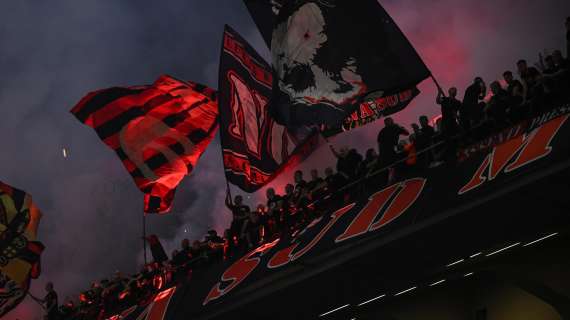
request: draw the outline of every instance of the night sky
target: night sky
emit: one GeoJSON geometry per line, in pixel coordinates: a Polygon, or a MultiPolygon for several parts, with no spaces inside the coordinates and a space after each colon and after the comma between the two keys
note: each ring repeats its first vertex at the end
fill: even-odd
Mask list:
{"type": "MultiPolygon", "coordinates": [[[[217,87],[218,60],[224,23],[231,25],[267,57],[268,51],[240,0],[169,0],[165,1],[127,0],[65,0],[43,1],[19,0],[0,2],[0,135],[3,141],[0,156],[0,180],[29,192],[44,214],[38,233],[47,248],[42,257],[43,274],[39,280],[33,282],[31,292],[42,297],[44,282],[53,281],[61,301],[89,287],[90,283],[111,276],[114,270],[135,273],[142,263],[142,196],[114,153],[102,143],[91,129],[78,122],[68,111],[88,92],[110,86],[149,84],[160,75],[167,74],[217,87]],[[67,149],[68,157],[63,157],[62,148],[67,149]]],[[[456,85],[461,95],[475,76],[482,76],[488,83],[499,78],[503,71],[513,69],[518,58],[537,61],[539,52],[565,48],[564,20],[570,13],[570,3],[566,0],[498,0],[492,1],[458,0],[384,0],[383,4],[410,39],[443,86],[456,85]]],[[[220,232],[229,225],[231,216],[224,208],[225,184],[219,142],[217,138],[206,152],[192,176],[185,179],[179,187],[171,215],[147,219],[148,233],[158,234],[169,253],[184,239],[202,238],[206,230],[214,227],[220,232]]],[[[420,86],[422,93],[409,108],[394,118],[407,127],[422,114],[433,116],[439,113],[434,103],[435,87],[427,81],[420,86]]],[[[337,138],[333,142],[336,146],[351,145],[363,151],[374,145],[380,122],[337,138]]],[[[29,298],[4,319],[36,319],[42,312],[29,298]]],[[[319,170],[335,162],[326,147],[319,149],[303,167],[310,168],[319,161],[319,170]]],[[[291,172],[274,183],[279,188],[290,179],[291,172]]],[[[246,200],[253,206],[259,193],[246,200]]]]}

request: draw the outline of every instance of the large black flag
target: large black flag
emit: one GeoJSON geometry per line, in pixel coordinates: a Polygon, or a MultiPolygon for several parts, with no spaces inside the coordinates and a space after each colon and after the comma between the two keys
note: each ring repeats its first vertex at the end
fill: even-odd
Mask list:
{"type": "MultiPolygon", "coordinates": [[[[273,29],[271,43],[275,81],[271,105],[271,113],[279,123],[287,125],[325,125],[329,127],[337,126],[361,104],[366,101],[395,94],[411,89],[430,75],[429,70],[394,21],[376,0],[343,1],[339,0],[300,0],[286,2],[280,7],[273,29]]],[[[258,25],[262,25],[260,21],[268,21],[257,18],[258,25]]],[[[249,9],[256,9],[250,5],[249,9]]],[[[258,15],[252,11],[252,15],[258,15]]]]}
{"type": "Polygon", "coordinates": [[[271,68],[249,44],[230,27],[226,26],[223,42],[220,65],[219,84],[219,105],[222,152],[227,179],[245,191],[252,192],[257,190],[269,182],[282,171],[286,168],[302,160],[318,145],[319,135],[308,127],[287,128],[275,122],[268,111],[268,103],[272,90],[272,77],[271,68]]]}
{"type": "Polygon", "coordinates": [[[283,5],[288,0],[243,0],[262,36],[268,47],[271,48],[271,41],[274,27],[279,13],[283,5]]]}

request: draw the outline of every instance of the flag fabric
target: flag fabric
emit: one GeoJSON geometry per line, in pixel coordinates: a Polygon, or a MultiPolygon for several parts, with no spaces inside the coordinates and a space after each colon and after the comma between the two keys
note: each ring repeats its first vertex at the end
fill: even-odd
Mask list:
{"type": "Polygon", "coordinates": [[[225,170],[228,181],[238,186],[246,192],[254,192],[268,183],[286,168],[303,160],[319,143],[319,136],[316,131],[304,126],[287,128],[275,122],[268,112],[268,103],[272,88],[272,75],[270,66],[242,37],[227,25],[224,34],[220,65],[219,84],[219,102],[221,131],[220,132],[225,170]]]}
{"type": "Polygon", "coordinates": [[[154,262],[161,263],[162,263],[169,260],[167,255],[158,237],[158,236],[154,235],[154,234],[147,237],[146,238],[150,246],[151,253],[153,257],[154,262]]]}
{"type": "Polygon", "coordinates": [[[165,213],[170,211],[176,188],[184,176],[191,173],[201,155],[212,139],[218,127],[218,110],[216,92],[202,85],[191,82],[181,81],[165,75],[156,80],[154,84],[146,86],[124,87],[115,87],[90,93],[81,100],[71,111],[81,122],[93,128],[101,140],[115,152],[133,178],[138,188],[145,194],[144,205],[145,213],[165,213]]]}
{"type": "Polygon", "coordinates": [[[404,90],[396,94],[385,96],[380,96],[376,98],[371,98],[360,104],[356,110],[349,116],[344,119],[341,124],[330,127],[325,126],[322,130],[322,136],[329,137],[361,127],[374,122],[382,117],[385,117],[391,115],[400,111],[407,107],[420,92],[416,86],[411,89],[404,90]]]}
{"type": "Polygon", "coordinates": [[[45,247],[39,242],[37,234],[41,213],[32,201],[31,196],[23,191],[0,182],[0,317],[16,307],[24,298],[28,291],[31,279],[36,279],[40,274],[40,256],[45,247]]]}
{"type": "Polygon", "coordinates": [[[272,34],[271,50],[275,75],[271,107],[271,113],[279,123],[287,125],[325,125],[331,127],[339,124],[355,110],[363,102],[382,96],[389,96],[414,87],[429,76],[430,72],[411,44],[382,6],[375,0],[344,1],[338,0],[317,1],[302,0],[298,1],[286,1],[279,11],[272,34]]]}
{"type": "Polygon", "coordinates": [[[286,0],[243,0],[249,12],[260,32],[268,48],[271,48],[271,42],[274,26],[276,23],[278,15],[286,0]]]}

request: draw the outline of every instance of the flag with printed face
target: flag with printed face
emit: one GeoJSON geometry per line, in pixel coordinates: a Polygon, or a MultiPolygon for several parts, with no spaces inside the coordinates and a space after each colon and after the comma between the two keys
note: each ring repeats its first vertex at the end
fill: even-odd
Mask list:
{"type": "Polygon", "coordinates": [[[101,140],[116,153],[134,180],[138,188],[145,194],[144,205],[144,213],[165,213],[170,211],[176,188],[185,175],[190,174],[213,137],[218,127],[218,109],[215,91],[202,85],[186,81],[181,81],[168,76],[161,76],[153,85],[129,87],[115,87],[90,93],[79,102],[71,111],[81,122],[93,128],[101,140]]]}
{"type": "MultiPolygon", "coordinates": [[[[338,0],[307,0],[267,2],[263,1],[253,6],[253,0],[248,7],[258,26],[265,28],[270,24],[268,19],[274,19],[270,45],[275,78],[269,111],[276,121],[287,126],[310,125],[338,126],[364,102],[382,97],[387,97],[413,88],[429,76],[430,72],[409,41],[377,0],[344,1],[338,0]],[[270,17],[260,17],[263,13],[271,10],[275,14],[270,17]]],[[[267,35],[268,30],[262,30],[262,34],[267,35]]]]}
{"type": "Polygon", "coordinates": [[[319,136],[316,131],[304,126],[292,127],[287,128],[275,122],[268,111],[268,103],[272,88],[272,77],[271,68],[249,44],[231,28],[226,26],[221,57],[219,79],[219,99],[222,151],[227,180],[248,192],[253,192],[265,185],[287,168],[303,160],[319,144],[319,136]]]}
{"type": "Polygon", "coordinates": [[[0,182],[0,317],[16,307],[24,298],[29,288],[31,279],[36,279],[40,274],[40,256],[45,247],[38,240],[37,231],[42,214],[32,201],[31,196],[25,192],[0,182]]]}

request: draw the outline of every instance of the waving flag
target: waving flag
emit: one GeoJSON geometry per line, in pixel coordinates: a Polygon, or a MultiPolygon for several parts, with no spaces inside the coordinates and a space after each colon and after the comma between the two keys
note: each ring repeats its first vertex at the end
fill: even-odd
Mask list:
{"type": "Polygon", "coordinates": [[[37,231],[41,215],[40,211],[33,203],[30,195],[22,191],[0,182],[0,317],[16,307],[24,298],[29,288],[30,280],[38,277],[40,273],[40,255],[45,247],[37,239],[37,231]]]}
{"type": "Polygon", "coordinates": [[[203,152],[210,142],[218,127],[218,109],[215,91],[199,84],[181,81],[168,76],[162,76],[152,86],[116,87],[89,93],[70,111],[83,123],[93,128],[104,143],[116,152],[138,187],[145,194],[144,209],[145,213],[165,213],[170,210],[176,188],[186,174],[190,174],[203,152]]]}
{"type": "Polygon", "coordinates": [[[273,29],[276,23],[278,15],[286,0],[243,0],[246,6],[261,34],[268,47],[271,48],[271,44],[273,29]]]}
{"type": "Polygon", "coordinates": [[[224,164],[228,180],[248,192],[253,192],[265,185],[286,168],[302,160],[315,148],[319,141],[319,135],[307,127],[288,128],[276,123],[268,112],[268,101],[271,94],[272,80],[271,68],[251,46],[227,25],[224,35],[220,66],[219,83],[220,97],[219,106],[220,110],[221,136],[224,164]]]}
{"type": "Polygon", "coordinates": [[[338,125],[347,117],[354,112],[361,103],[381,97],[385,97],[411,89],[430,75],[429,70],[394,21],[376,0],[343,1],[339,0],[314,1],[308,0],[286,1],[279,11],[272,34],[271,49],[275,74],[274,92],[271,101],[271,113],[279,123],[287,125],[325,125],[331,127],[338,125]]]}

